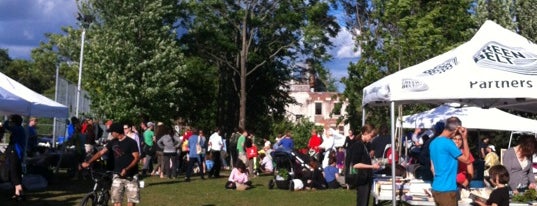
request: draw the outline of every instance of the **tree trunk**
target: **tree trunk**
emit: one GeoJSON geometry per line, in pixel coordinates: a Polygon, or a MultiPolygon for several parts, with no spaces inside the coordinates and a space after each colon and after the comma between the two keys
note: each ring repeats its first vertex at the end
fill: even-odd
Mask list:
{"type": "Polygon", "coordinates": [[[246,25],[246,19],[244,19],[241,33],[242,39],[242,46],[240,56],[240,95],[239,122],[239,128],[246,129],[246,103],[247,99],[246,84],[247,72],[246,65],[248,49],[248,45],[246,25]]]}

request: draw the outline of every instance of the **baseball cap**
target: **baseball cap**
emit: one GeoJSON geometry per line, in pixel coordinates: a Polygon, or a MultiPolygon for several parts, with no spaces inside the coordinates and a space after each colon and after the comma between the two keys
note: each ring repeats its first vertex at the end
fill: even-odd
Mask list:
{"type": "Polygon", "coordinates": [[[107,131],[111,133],[114,132],[121,134],[125,134],[124,133],[123,125],[119,123],[112,123],[110,127],[107,131]]]}
{"type": "Polygon", "coordinates": [[[152,122],[148,122],[147,125],[147,127],[153,127],[156,125],[152,122]]]}
{"type": "Polygon", "coordinates": [[[489,145],[488,148],[490,148],[493,152],[497,151],[495,149],[495,146],[493,145],[489,145]]]}

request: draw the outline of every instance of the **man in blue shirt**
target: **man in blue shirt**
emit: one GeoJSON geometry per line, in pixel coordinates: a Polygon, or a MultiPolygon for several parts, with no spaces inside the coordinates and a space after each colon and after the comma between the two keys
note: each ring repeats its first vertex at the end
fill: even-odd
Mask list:
{"type": "Polygon", "coordinates": [[[287,131],[285,136],[280,140],[279,145],[286,151],[293,151],[294,146],[294,142],[291,138],[291,132],[289,131],[287,131]]]}
{"type": "Polygon", "coordinates": [[[446,120],[446,127],[440,135],[431,142],[430,146],[430,151],[435,151],[430,153],[431,163],[431,169],[434,175],[432,186],[433,195],[436,205],[445,206],[457,205],[457,191],[456,178],[459,161],[466,164],[470,163],[470,155],[467,137],[467,129],[461,126],[461,121],[456,117],[451,117],[446,120]],[[460,134],[463,139],[463,151],[460,150],[451,139],[455,134],[460,134]]]}

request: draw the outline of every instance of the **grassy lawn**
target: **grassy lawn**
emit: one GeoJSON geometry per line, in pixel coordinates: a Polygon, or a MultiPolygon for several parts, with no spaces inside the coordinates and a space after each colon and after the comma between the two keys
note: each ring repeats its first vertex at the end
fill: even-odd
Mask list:
{"type": "MultiPolygon", "coordinates": [[[[161,179],[154,176],[145,179],[145,187],[141,191],[141,201],[140,205],[163,206],[174,205],[224,205],[231,205],[235,206],[248,205],[269,205],[273,206],[280,205],[355,205],[355,190],[347,190],[343,189],[331,190],[292,191],[277,189],[269,190],[267,185],[272,176],[265,176],[257,177],[252,179],[255,188],[245,191],[225,190],[224,185],[227,180],[225,176],[218,179],[211,179],[201,180],[198,176],[192,177],[191,182],[184,182],[183,176],[175,180],[161,179]]],[[[83,180],[73,181],[66,178],[62,178],[61,175],[50,182],[47,191],[31,192],[27,193],[27,200],[19,205],[37,205],[41,206],[60,205],[79,205],[85,193],[91,191],[92,186],[92,182],[88,180],[83,180]]],[[[5,197],[0,200],[0,205],[16,205],[5,197]]]]}

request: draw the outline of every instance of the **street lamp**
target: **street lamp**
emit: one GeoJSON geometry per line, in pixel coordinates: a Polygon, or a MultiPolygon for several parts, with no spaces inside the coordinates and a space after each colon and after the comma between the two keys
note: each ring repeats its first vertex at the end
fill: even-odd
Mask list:
{"type": "Polygon", "coordinates": [[[78,117],[81,89],[82,72],[83,56],[85,38],[85,34],[86,30],[90,25],[93,21],[93,16],[91,15],[86,15],[79,13],[78,14],[77,19],[80,23],[82,27],[81,44],[80,59],[79,68],[78,79],[77,90],[76,103],[76,107],[75,116],[78,117]]]}

